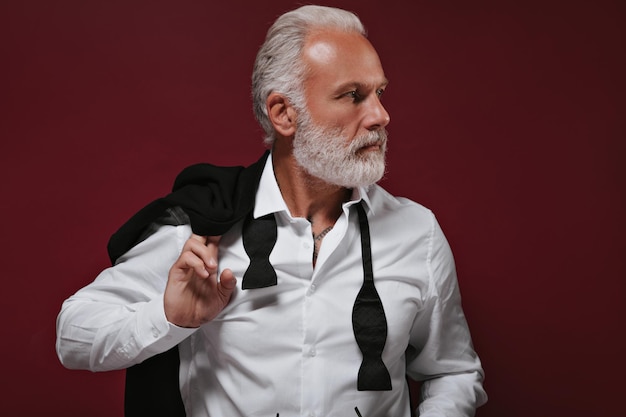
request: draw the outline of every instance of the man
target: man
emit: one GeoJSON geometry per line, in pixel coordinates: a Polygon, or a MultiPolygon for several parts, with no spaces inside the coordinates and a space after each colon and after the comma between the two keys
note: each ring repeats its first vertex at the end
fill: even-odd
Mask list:
{"type": "Polygon", "coordinates": [[[375,184],[385,171],[387,113],[380,100],[387,83],[379,58],[355,15],[338,9],[306,5],[277,19],[258,54],[253,75],[254,108],[272,152],[253,167],[234,173],[217,171],[220,192],[182,173],[175,196],[156,204],[159,216],[140,214],[130,222],[135,235],[123,228],[108,247],[116,264],[66,301],[58,318],[57,352],[64,366],[98,371],[128,368],[127,415],[141,415],[144,404],[165,398],[159,384],[168,377],[161,365],[147,365],[173,351],[173,385],[181,416],[408,416],[412,413],[406,376],[423,383],[418,416],[470,416],[487,399],[482,387],[483,373],[463,315],[452,256],[444,236],[431,212],[410,200],[393,197],[375,184]],[[223,231],[221,220],[203,228],[207,208],[197,209],[196,200],[203,198],[205,191],[236,205],[223,231]],[[157,381],[142,401],[135,395],[157,381]],[[148,222],[149,227],[138,240],[136,234],[148,222]]]}

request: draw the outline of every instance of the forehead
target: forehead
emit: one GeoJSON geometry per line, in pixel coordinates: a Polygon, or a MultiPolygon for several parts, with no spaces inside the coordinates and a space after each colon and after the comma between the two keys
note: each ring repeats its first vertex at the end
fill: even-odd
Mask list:
{"type": "Polygon", "coordinates": [[[307,81],[332,88],[347,84],[357,84],[377,86],[387,82],[377,53],[369,41],[363,36],[357,33],[332,30],[320,31],[312,33],[308,36],[303,49],[303,60],[308,69],[307,81]]]}

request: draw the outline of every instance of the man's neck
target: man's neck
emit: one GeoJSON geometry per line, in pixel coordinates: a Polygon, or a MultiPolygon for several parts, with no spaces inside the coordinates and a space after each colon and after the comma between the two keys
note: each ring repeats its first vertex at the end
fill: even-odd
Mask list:
{"type": "Polygon", "coordinates": [[[333,225],[342,212],[342,204],[350,198],[351,190],[344,187],[331,184],[310,175],[298,164],[289,149],[282,149],[279,145],[273,148],[272,160],[275,176],[284,200],[292,216],[307,218],[312,224],[313,233],[316,234],[333,225]]]}

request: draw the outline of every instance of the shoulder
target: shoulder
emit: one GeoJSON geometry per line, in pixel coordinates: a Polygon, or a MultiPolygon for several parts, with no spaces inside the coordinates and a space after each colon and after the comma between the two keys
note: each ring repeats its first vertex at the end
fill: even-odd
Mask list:
{"type": "Polygon", "coordinates": [[[143,263],[146,265],[165,260],[165,264],[171,264],[178,256],[183,248],[184,244],[191,235],[192,231],[189,223],[183,223],[179,224],[161,224],[148,236],[117,259],[116,265],[127,263],[143,263]]]}
{"type": "Polygon", "coordinates": [[[446,237],[433,212],[429,209],[418,203],[407,198],[394,196],[379,186],[372,186],[368,191],[372,211],[370,224],[373,236],[380,236],[376,245],[382,245],[382,249],[379,253],[393,254],[393,264],[403,265],[408,270],[416,271],[415,276],[429,277],[435,285],[438,291],[445,291],[454,285],[456,275],[453,255],[446,237]],[[424,273],[419,272],[420,265],[426,268],[424,273]]]}
{"type": "Polygon", "coordinates": [[[379,185],[373,185],[368,188],[366,193],[369,201],[372,217],[375,221],[392,221],[395,223],[402,223],[413,226],[421,225],[429,229],[435,228],[436,223],[435,216],[431,210],[419,203],[405,197],[395,196],[390,193],[379,185]]]}
{"type": "Polygon", "coordinates": [[[370,207],[369,217],[371,230],[378,235],[387,237],[396,244],[425,252],[427,259],[431,259],[438,253],[450,257],[448,243],[443,231],[434,213],[428,208],[408,198],[393,195],[378,185],[373,185],[367,191],[370,207]]]}

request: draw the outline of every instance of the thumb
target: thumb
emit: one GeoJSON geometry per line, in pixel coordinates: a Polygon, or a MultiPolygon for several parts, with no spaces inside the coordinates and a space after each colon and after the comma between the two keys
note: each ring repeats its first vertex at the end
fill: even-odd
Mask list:
{"type": "Polygon", "coordinates": [[[236,287],[237,282],[236,278],[233,273],[230,269],[226,269],[220,274],[220,279],[218,285],[218,290],[226,302],[229,298],[236,287]]]}

